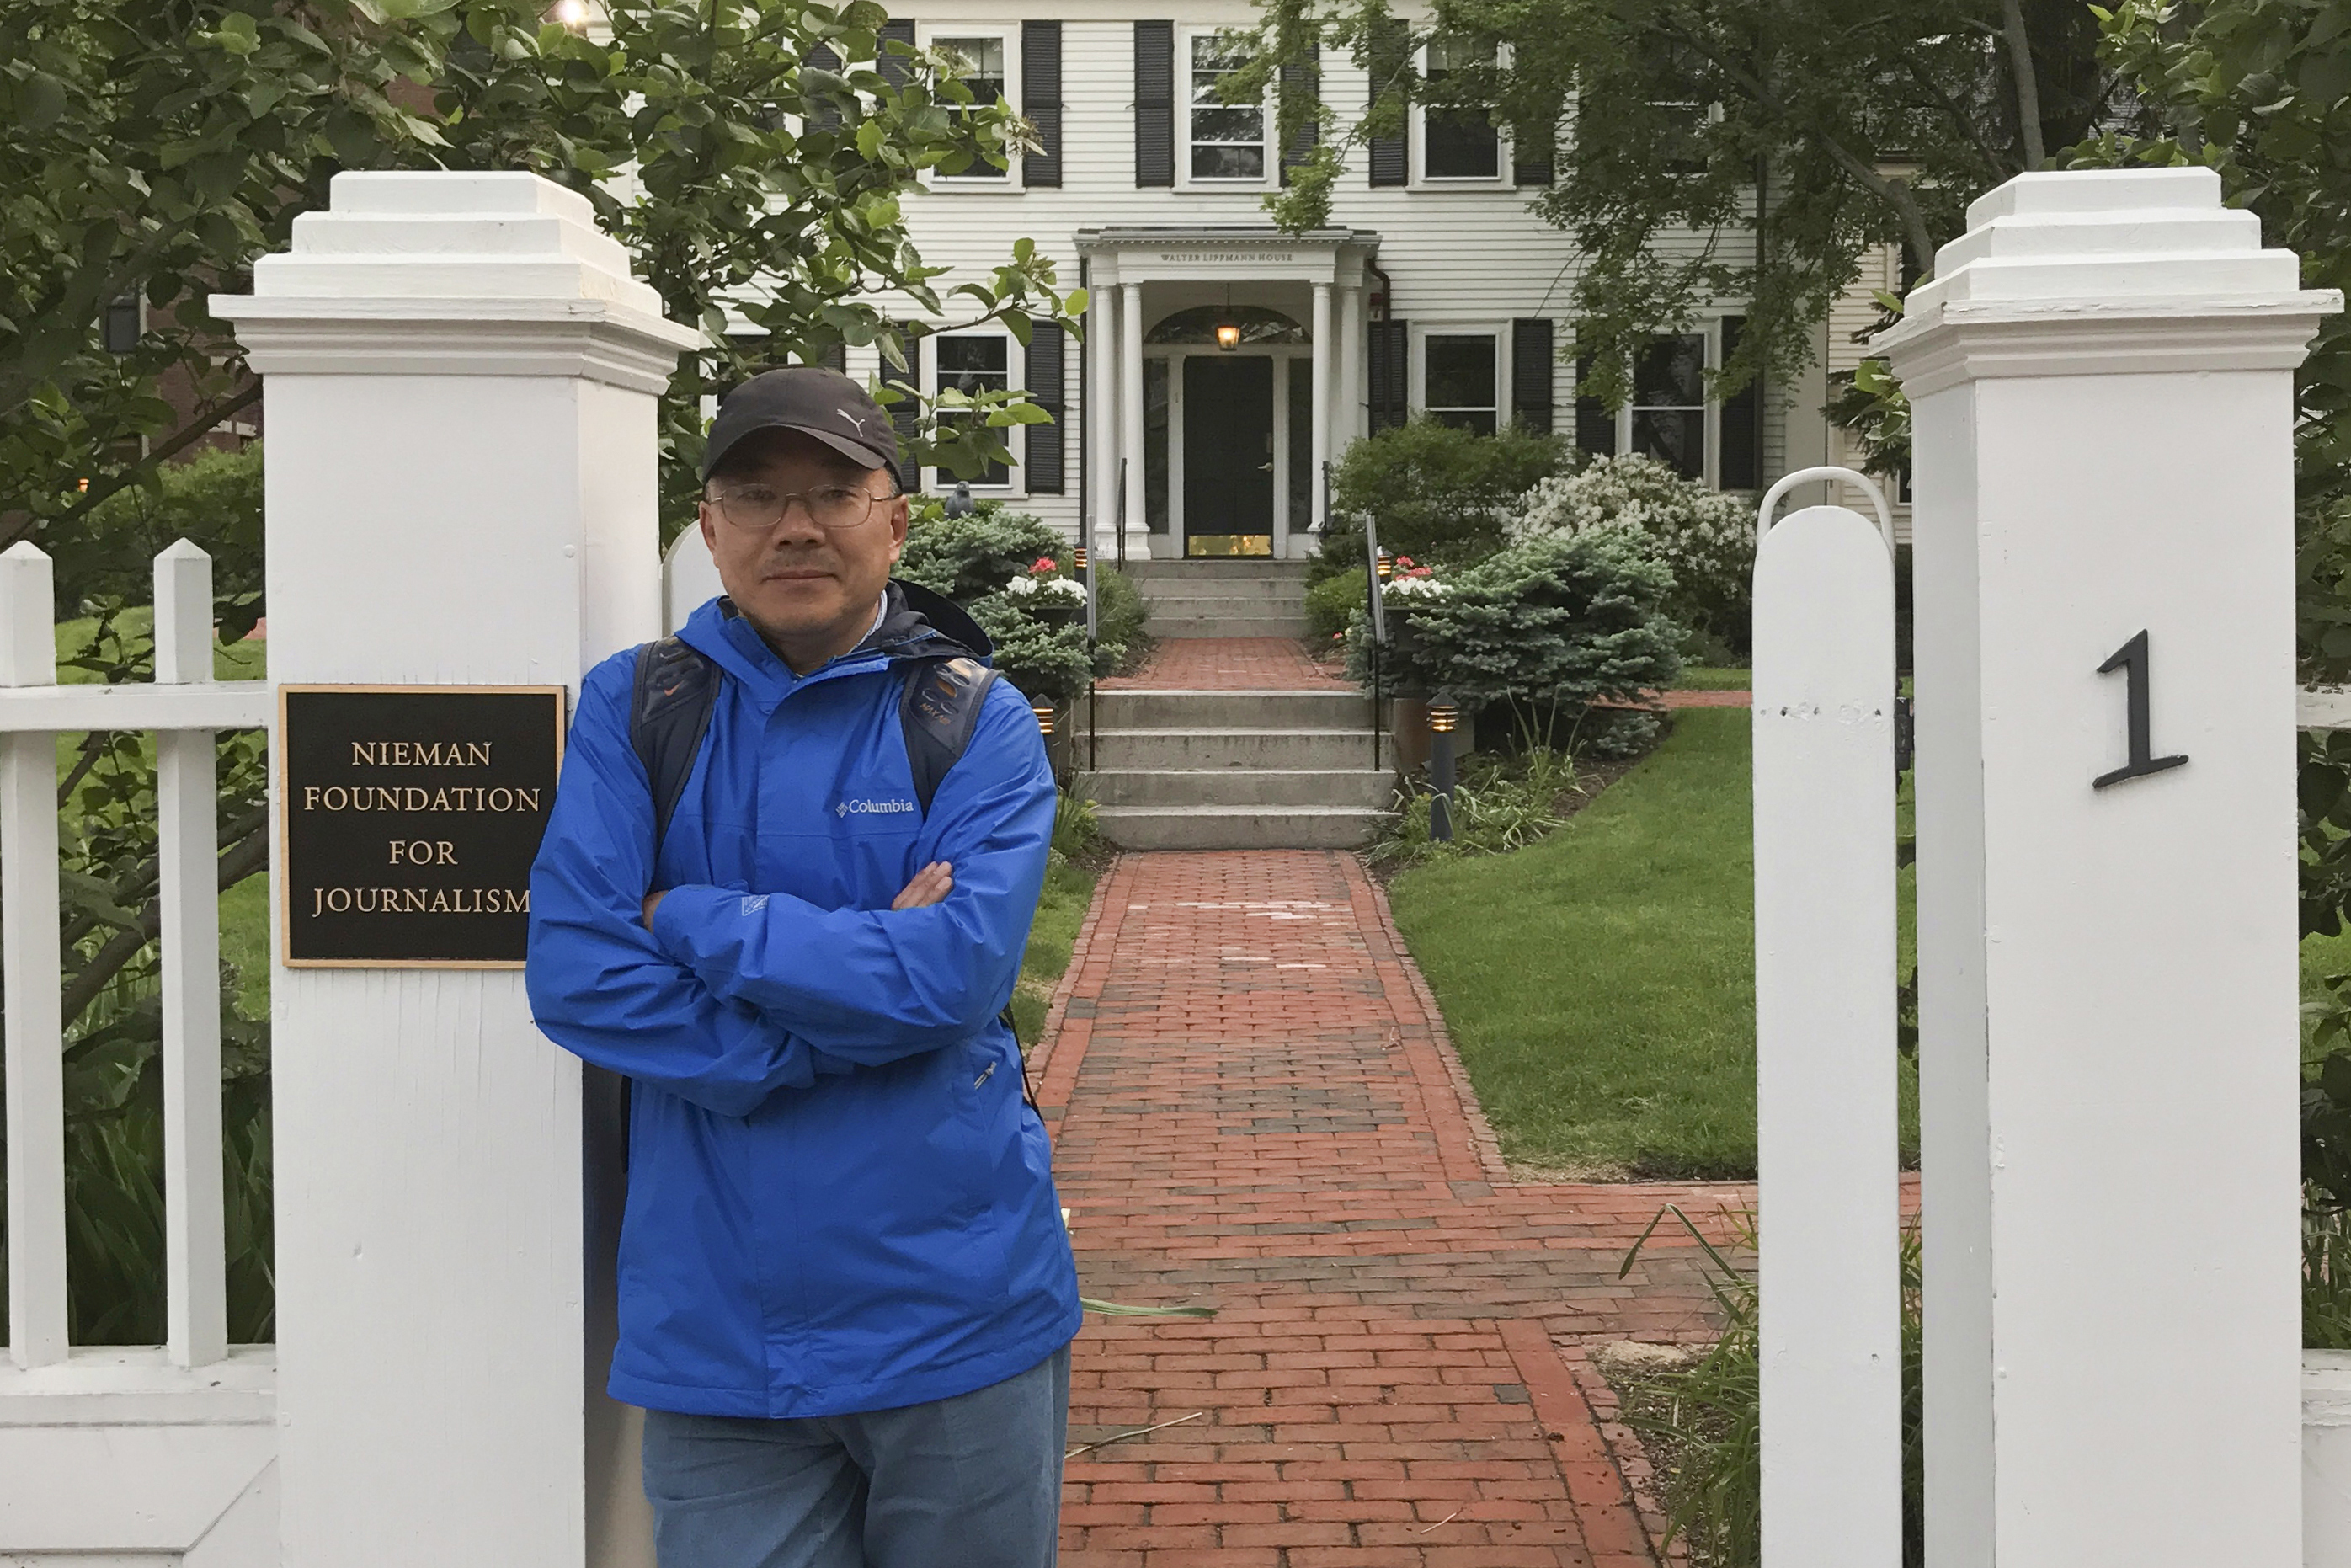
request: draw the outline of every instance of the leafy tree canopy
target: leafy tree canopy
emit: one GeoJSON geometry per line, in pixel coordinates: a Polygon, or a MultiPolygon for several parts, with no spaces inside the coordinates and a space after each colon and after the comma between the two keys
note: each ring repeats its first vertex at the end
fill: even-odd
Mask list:
{"type": "Polygon", "coordinates": [[[1532,198],[1536,211],[1572,237],[1578,353],[1593,357],[1593,392],[1621,402],[1632,349],[1718,302],[1741,302],[1750,324],[1717,383],[1727,393],[1757,374],[1802,366],[1827,305],[1854,283],[1868,251],[1899,243],[1917,273],[1930,271],[1936,248],[1960,233],[1969,200],[2091,132],[2115,95],[2116,73],[2096,59],[2096,19],[2074,0],[1436,0],[1426,20],[1407,25],[1382,0],[1263,0],[1255,73],[1228,83],[1228,92],[1249,93],[1282,62],[1305,63],[1311,45],[1345,49],[1373,78],[1372,103],[1351,126],[1299,94],[1282,102],[1281,144],[1294,146],[1312,118],[1324,131],[1311,163],[1268,203],[1283,226],[1305,229],[1327,219],[1336,172],[1369,138],[1400,133],[1411,103],[1489,110],[1521,152],[1550,147],[1555,182],[1532,198]],[[1453,68],[1431,81],[1413,52],[1433,37],[1457,43],[1453,68]]]}
{"type": "MultiPolygon", "coordinates": [[[[1029,133],[1006,105],[976,103],[947,58],[879,40],[883,6],[601,0],[590,31],[545,23],[537,0],[0,0],[0,542],[68,531],[110,494],[140,484],[258,397],[226,329],[203,313],[207,294],[245,289],[253,258],[286,245],[296,214],[325,205],[329,178],[345,168],[528,169],[585,192],[675,318],[703,326],[708,351],[684,365],[664,403],[664,495],[683,501],[700,447],[699,397],[748,368],[872,344],[896,368],[948,292],[1025,340],[1034,318],[1066,321],[1083,299],[1056,292],[1052,265],[1025,242],[987,276],[949,284],[908,242],[900,201],[925,170],[1002,161],[1029,133]],[[134,346],[109,353],[104,332],[110,304],[136,296],[148,307],[134,346]],[[193,417],[176,416],[166,377],[194,391],[193,417]]],[[[925,459],[970,474],[1003,446],[995,430],[1043,416],[1019,396],[1000,394],[953,421],[924,420],[925,459]]]]}

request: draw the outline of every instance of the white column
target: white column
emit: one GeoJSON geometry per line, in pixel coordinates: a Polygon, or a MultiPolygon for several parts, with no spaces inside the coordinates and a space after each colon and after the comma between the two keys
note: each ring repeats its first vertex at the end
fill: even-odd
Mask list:
{"type": "Polygon", "coordinates": [[[1331,283],[1318,280],[1312,284],[1311,324],[1312,381],[1311,459],[1314,482],[1311,488],[1310,521],[1314,527],[1322,524],[1323,507],[1322,476],[1331,452],[1334,401],[1333,313],[1331,283]]]}
{"type": "Polygon", "coordinates": [[[1364,392],[1363,381],[1366,330],[1364,289],[1359,286],[1340,289],[1339,391],[1331,443],[1333,456],[1343,455],[1348,444],[1364,434],[1364,392]]]}
{"type": "Polygon", "coordinates": [[[1088,352],[1092,356],[1088,392],[1092,402],[1084,415],[1087,424],[1087,444],[1092,465],[1089,497],[1095,525],[1089,549],[1116,551],[1115,523],[1118,507],[1120,423],[1119,411],[1119,290],[1115,283],[1097,287],[1090,297],[1088,352]]]}
{"type": "MultiPolygon", "coordinates": [[[[277,682],[572,685],[601,657],[660,631],[655,399],[695,333],[670,323],[581,196],[527,173],[360,173],[335,177],[331,209],[297,219],[291,252],[259,261],[252,297],[213,298],[266,381],[269,676],[277,682]]],[[[589,1475],[626,1476],[610,1448],[622,1431],[585,1329],[581,1065],[537,1032],[517,970],[287,969],[273,970],[282,1562],[289,1568],[410,1568],[420,1563],[493,1563],[522,1568],[651,1561],[590,1527],[643,1505],[592,1493],[589,1475]]]]}
{"type": "Polygon", "coordinates": [[[1127,559],[1137,561],[1148,555],[1147,519],[1145,514],[1145,450],[1143,360],[1143,311],[1139,282],[1122,285],[1120,378],[1121,454],[1125,460],[1124,485],[1127,559]]]}
{"type": "Polygon", "coordinates": [[[1981,198],[1884,346],[1914,403],[1917,856],[1924,1189],[1928,1557],[1938,1566],[2108,1562],[2150,1568],[2295,1568],[2301,1562],[2298,1082],[2292,371],[2335,293],[2299,291],[2295,256],[2262,248],[2254,214],[2222,208],[2219,178],[2202,168],[2025,174],[1981,198]],[[2127,670],[2099,673],[2145,632],[2147,743],[2133,777],[2127,670]]]}

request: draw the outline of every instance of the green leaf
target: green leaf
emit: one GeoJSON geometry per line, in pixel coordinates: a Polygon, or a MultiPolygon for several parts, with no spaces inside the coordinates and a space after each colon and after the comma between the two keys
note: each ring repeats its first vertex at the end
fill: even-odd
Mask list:
{"type": "Polygon", "coordinates": [[[51,76],[37,71],[17,84],[16,94],[18,115],[25,129],[35,131],[46,130],[61,119],[67,106],[67,98],[63,87],[51,76]]]}

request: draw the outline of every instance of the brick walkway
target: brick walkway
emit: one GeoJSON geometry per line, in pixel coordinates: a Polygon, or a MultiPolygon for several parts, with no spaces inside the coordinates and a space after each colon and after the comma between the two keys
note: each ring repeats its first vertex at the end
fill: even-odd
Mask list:
{"type": "Polygon", "coordinates": [[[1667,1200],[1708,1216],[1750,1200],[1740,1186],[1527,1185],[1510,1182],[1416,972],[1403,956],[1382,899],[1353,856],[1315,852],[1129,854],[1103,880],[1035,1063],[1087,1294],[1133,1303],[1214,1305],[1214,1320],[1091,1319],[1076,1347],[1072,1447],[1165,1422],[1163,1430],[1078,1453],[1067,1467],[1062,1561],[1075,1568],[1646,1568],[1653,1563],[1640,1515],[1593,1406],[1611,1405],[1582,1354],[1590,1339],[1699,1340],[1708,1336],[1694,1248],[1663,1232],[1627,1280],[1617,1270],[1632,1239],[1667,1200]]]}
{"type": "Polygon", "coordinates": [[[1199,638],[1160,640],[1144,668],[1133,676],[1106,678],[1096,683],[1100,690],[1154,689],[1198,690],[1290,690],[1353,689],[1352,684],[1322,669],[1307,658],[1302,643],[1291,638],[1199,638]]]}

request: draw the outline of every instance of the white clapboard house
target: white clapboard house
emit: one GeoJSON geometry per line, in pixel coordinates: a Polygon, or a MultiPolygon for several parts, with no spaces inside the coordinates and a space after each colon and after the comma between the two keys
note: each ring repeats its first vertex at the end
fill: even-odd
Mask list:
{"type": "MultiPolygon", "coordinates": [[[[935,0],[933,7],[892,20],[885,34],[966,58],[976,91],[1001,96],[1037,125],[1043,147],[998,169],[933,176],[908,210],[924,258],[978,277],[1027,236],[1092,297],[1086,344],[1048,329],[1024,347],[998,326],[945,331],[923,342],[917,370],[926,387],[1026,387],[1058,420],[1012,434],[1013,459],[974,486],[1071,530],[1089,513],[1106,550],[1123,520],[1131,557],[1311,554],[1322,463],[1358,437],[1423,411],[1485,430],[1510,421],[1573,432],[1588,449],[1652,452],[1722,488],[1752,489],[1826,455],[1818,369],[1806,380],[1710,402],[1701,371],[1719,362],[1742,327],[1740,302],[1730,299],[1644,357],[1635,401],[1614,415],[1577,402],[1566,312],[1576,259],[1570,237],[1528,211],[1528,196],[1552,177],[1546,148],[1479,118],[1414,110],[1407,134],[1355,150],[1325,228],[1298,235],[1278,232],[1261,201],[1284,177],[1273,103],[1228,106],[1217,85],[1235,64],[1231,37],[1258,15],[1241,0],[1197,0],[1188,13],[1155,18],[1094,0],[935,0]]],[[[1364,105],[1367,75],[1342,55],[1325,52],[1321,89],[1344,124],[1364,105]]],[[[908,472],[909,487],[952,483],[952,476],[908,472]]],[[[849,363],[862,376],[880,370],[870,353],[849,363]]]]}

